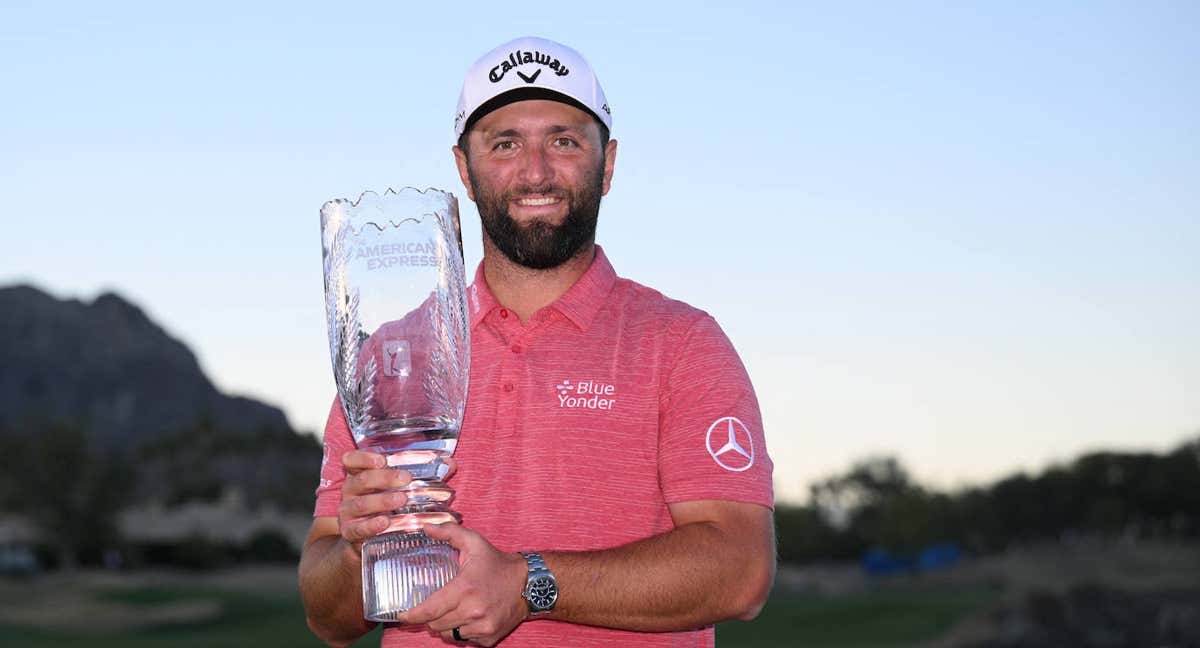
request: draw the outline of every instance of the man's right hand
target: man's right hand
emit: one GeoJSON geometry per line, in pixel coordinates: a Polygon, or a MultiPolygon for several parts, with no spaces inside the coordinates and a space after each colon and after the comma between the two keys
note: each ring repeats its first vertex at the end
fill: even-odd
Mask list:
{"type": "Polygon", "coordinates": [[[406,493],[398,491],[413,481],[408,471],[388,468],[385,455],[362,450],[353,450],[345,453],[341,459],[347,476],[342,487],[342,500],[338,510],[338,523],[340,535],[353,546],[360,555],[363,541],[384,531],[389,525],[389,514],[407,503],[406,493]]]}
{"type": "MultiPolygon", "coordinates": [[[[364,541],[388,528],[392,512],[406,505],[407,499],[402,489],[412,482],[411,474],[404,470],[387,467],[386,457],[370,451],[354,450],[345,453],[341,458],[345,473],[337,516],[315,517],[303,551],[299,570],[301,595],[309,626],[318,637],[334,646],[348,645],[376,625],[363,619],[361,589],[361,549],[364,541]]],[[[449,470],[448,479],[457,466],[452,459],[446,459],[449,470]]]]}

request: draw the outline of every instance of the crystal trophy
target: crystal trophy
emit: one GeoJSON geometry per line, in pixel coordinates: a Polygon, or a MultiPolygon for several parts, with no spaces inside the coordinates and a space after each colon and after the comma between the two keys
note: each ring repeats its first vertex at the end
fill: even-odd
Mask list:
{"type": "Polygon", "coordinates": [[[347,423],[358,447],[386,455],[388,468],[408,470],[412,475],[405,507],[392,512],[388,528],[362,545],[362,574],[364,617],[374,621],[395,621],[400,613],[417,605],[458,573],[457,552],[448,543],[427,537],[421,530],[423,524],[460,520],[448,505],[453,493],[443,482],[449,470],[445,461],[455,450],[465,407],[469,368],[469,329],[466,305],[464,264],[455,196],[433,189],[406,188],[400,191],[364,192],[357,201],[331,200],[321,208],[325,298],[331,357],[336,386],[347,423]]]}

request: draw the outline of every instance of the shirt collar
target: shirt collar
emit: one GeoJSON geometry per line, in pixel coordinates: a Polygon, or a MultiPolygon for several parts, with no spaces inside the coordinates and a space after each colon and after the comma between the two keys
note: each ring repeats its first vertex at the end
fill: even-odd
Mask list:
{"type": "Polygon", "coordinates": [[[582,330],[586,330],[605,301],[617,278],[615,271],[601,247],[596,245],[594,258],[588,269],[576,282],[572,287],[550,306],[564,315],[582,330]]]}
{"type": "Polygon", "coordinates": [[[484,272],[482,260],[477,268],[474,280],[467,290],[468,308],[470,315],[470,324],[472,331],[494,309],[500,306],[488,288],[484,272]]]}
{"type": "MultiPolygon", "coordinates": [[[[586,330],[600,309],[616,281],[616,273],[601,246],[596,245],[594,259],[583,275],[557,300],[548,307],[557,310],[582,330],[586,330]]],[[[470,323],[472,330],[494,309],[501,306],[488,288],[482,261],[477,268],[474,281],[468,289],[468,306],[470,314],[470,323]]]]}

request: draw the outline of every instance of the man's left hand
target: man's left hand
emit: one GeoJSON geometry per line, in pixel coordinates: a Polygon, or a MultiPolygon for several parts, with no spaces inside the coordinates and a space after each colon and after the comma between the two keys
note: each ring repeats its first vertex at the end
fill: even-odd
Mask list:
{"type": "Polygon", "coordinates": [[[464,641],[485,646],[493,646],[515,629],[527,616],[528,607],[521,595],[528,571],[527,563],[520,555],[501,552],[480,534],[453,523],[425,525],[424,530],[429,537],[447,541],[460,552],[459,573],[447,584],[419,605],[403,614],[400,620],[407,624],[424,624],[450,642],[456,642],[453,632],[456,627],[464,641]]]}

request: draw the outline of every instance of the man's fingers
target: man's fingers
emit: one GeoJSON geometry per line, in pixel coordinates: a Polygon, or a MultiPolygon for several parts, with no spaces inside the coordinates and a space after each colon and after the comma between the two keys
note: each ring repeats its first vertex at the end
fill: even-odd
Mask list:
{"type": "Polygon", "coordinates": [[[427,624],[452,612],[457,604],[458,597],[447,591],[452,585],[448,584],[415,607],[404,613],[401,622],[408,624],[427,624]]]}
{"type": "Polygon", "coordinates": [[[407,495],[401,491],[388,491],[384,492],[357,496],[343,501],[340,507],[340,514],[347,519],[353,519],[376,515],[382,513],[389,513],[404,506],[407,502],[407,495]]]}
{"type": "Polygon", "coordinates": [[[458,644],[469,643],[485,646],[495,645],[503,636],[495,627],[495,623],[490,621],[482,614],[467,615],[461,614],[459,609],[455,612],[428,624],[429,629],[439,633],[445,641],[458,644]],[[463,638],[462,643],[454,638],[454,629],[458,629],[459,633],[463,638]]]}
{"type": "Polygon", "coordinates": [[[344,500],[339,507],[339,522],[341,535],[350,542],[358,542],[384,531],[390,523],[389,514],[407,503],[407,495],[402,491],[387,491],[352,497],[344,500]]]}
{"type": "Polygon", "coordinates": [[[354,496],[364,493],[403,488],[412,482],[412,476],[408,471],[396,469],[373,469],[359,472],[348,476],[343,484],[343,497],[354,496]]]}
{"type": "Polygon", "coordinates": [[[430,630],[437,632],[447,632],[456,627],[461,627],[467,624],[472,620],[462,613],[461,608],[456,608],[444,615],[430,620],[425,623],[430,630]]]}
{"type": "Polygon", "coordinates": [[[341,522],[340,531],[343,538],[352,543],[359,543],[384,531],[390,525],[390,519],[386,516],[378,516],[365,519],[341,522]]]}
{"type": "Polygon", "coordinates": [[[386,457],[378,453],[360,450],[351,450],[343,454],[342,459],[343,466],[348,472],[355,471],[386,467],[386,457]]]}
{"type": "Polygon", "coordinates": [[[458,524],[451,522],[436,524],[427,524],[423,525],[423,530],[429,537],[440,540],[444,540],[450,543],[456,549],[462,550],[469,536],[472,532],[468,531],[458,524]]]}
{"type": "MultiPolygon", "coordinates": [[[[470,602],[463,600],[458,606],[446,614],[426,622],[427,627],[436,632],[450,631],[457,627],[462,628],[469,625],[476,630],[476,634],[489,634],[491,630],[487,619],[487,610],[478,601],[470,602]]],[[[463,629],[462,634],[468,634],[463,629]]]]}

